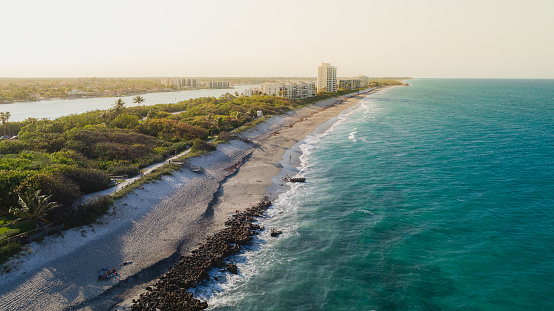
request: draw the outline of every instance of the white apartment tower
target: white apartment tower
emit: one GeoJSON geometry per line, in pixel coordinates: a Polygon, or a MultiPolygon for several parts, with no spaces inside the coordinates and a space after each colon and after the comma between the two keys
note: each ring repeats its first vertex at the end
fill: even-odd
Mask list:
{"type": "Polygon", "coordinates": [[[317,91],[319,92],[323,91],[332,92],[337,92],[337,67],[332,66],[328,63],[322,63],[322,65],[318,67],[317,86],[317,91]]]}

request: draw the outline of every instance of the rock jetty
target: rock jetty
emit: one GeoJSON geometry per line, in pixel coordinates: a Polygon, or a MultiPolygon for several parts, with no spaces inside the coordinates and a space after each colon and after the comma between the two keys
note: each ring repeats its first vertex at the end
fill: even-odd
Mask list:
{"type": "Polygon", "coordinates": [[[187,290],[196,286],[201,282],[209,279],[208,271],[214,268],[224,269],[234,274],[238,273],[238,269],[234,263],[230,262],[226,263],[225,258],[240,251],[242,246],[252,241],[254,235],[259,233],[263,228],[254,222],[256,217],[261,217],[271,203],[266,197],[262,202],[242,212],[238,211],[225,222],[225,228],[209,237],[197,247],[191,251],[190,255],[182,256],[177,264],[161,277],[154,286],[146,288],[147,292],[140,295],[139,300],[133,300],[132,310],[202,310],[208,307],[208,303],[195,298],[187,290]]]}

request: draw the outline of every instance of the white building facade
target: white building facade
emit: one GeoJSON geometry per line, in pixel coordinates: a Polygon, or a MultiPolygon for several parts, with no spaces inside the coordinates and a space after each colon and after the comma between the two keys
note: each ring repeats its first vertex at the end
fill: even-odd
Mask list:
{"type": "Polygon", "coordinates": [[[243,91],[243,95],[248,96],[252,96],[260,93],[261,92],[260,89],[256,88],[248,88],[250,89],[246,89],[243,91]]]}
{"type": "Polygon", "coordinates": [[[335,92],[338,90],[337,75],[337,67],[332,66],[328,63],[322,63],[322,65],[318,67],[317,84],[317,92],[325,91],[328,92],[335,92]]]}
{"type": "Polygon", "coordinates": [[[339,79],[339,89],[343,88],[346,89],[356,89],[361,88],[362,84],[360,79],[354,78],[346,78],[342,79],[339,79]]]}
{"type": "Polygon", "coordinates": [[[230,88],[230,83],[227,81],[206,81],[204,83],[207,88],[220,89],[230,88]]]}
{"type": "Polygon", "coordinates": [[[314,97],[316,93],[316,87],[314,83],[308,82],[290,82],[274,83],[266,82],[261,85],[261,93],[272,96],[281,96],[286,97],[292,99],[301,99],[310,97],[314,97]]]}
{"type": "Polygon", "coordinates": [[[199,79],[195,78],[187,78],[181,77],[183,78],[165,78],[161,79],[161,83],[165,86],[169,87],[170,86],[174,86],[179,89],[186,88],[198,88],[200,87],[200,83],[199,79]]]}
{"type": "Polygon", "coordinates": [[[370,78],[364,75],[358,75],[357,78],[358,79],[361,81],[361,86],[364,87],[368,86],[370,78]]]}

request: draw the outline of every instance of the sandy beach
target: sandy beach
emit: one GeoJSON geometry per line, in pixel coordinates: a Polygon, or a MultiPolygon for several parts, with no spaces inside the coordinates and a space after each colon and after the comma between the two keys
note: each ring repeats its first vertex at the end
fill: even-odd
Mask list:
{"type": "Polygon", "coordinates": [[[285,152],[322,124],[354,105],[366,95],[362,94],[346,98],[328,99],[281,116],[273,117],[256,129],[243,134],[253,140],[255,144],[248,144],[238,140],[219,145],[217,150],[209,155],[189,160],[192,165],[202,167],[205,173],[196,174],[184,168],[170,176],[164,176],[161,182],[148,184],[116,202],[114,209],[95,224],[66,231],[60,236],[51,236],[27,246],[27,253],[12,262],[13,270],[9,273],[0,276],[0,310],[7,310],[108,310],[141,292],[146,284],[153,281],[174,264],[181,255],[186,254],[200,241],[210,234],[222,228],[228,216],[238,210],[243,210],[260,202],[265,195],[271,196],[282,187],[271,180],[282,171],[281,161],[286,157],[292,164],[298,160],[296,156],[285,152]],[[106,281],[97,281],[98,270],[108,267],[117,267],[119,275],[106,281]],[[133,260],[131,265],[119,266],[126,260],[133,260]],[[238,163],[243,163],[235,172],[232,168],[238,163]]]}

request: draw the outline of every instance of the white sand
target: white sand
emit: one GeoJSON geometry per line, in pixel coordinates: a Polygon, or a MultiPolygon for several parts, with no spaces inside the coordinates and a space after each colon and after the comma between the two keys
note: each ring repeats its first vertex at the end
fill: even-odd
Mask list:
{"type": "Polygon", "coordinates": [[[164,177],[160,182],[148,184],[116,202],[114,210],[92,225],[65,231],[62,236],[51,236],[38,243],[32,243],[25,247],[30,252],[20,258],[12,261],[13,271],[0,276],[0,310],[58,310],[70,307],[78,309],[109,309],[112,303],[108,299],[125,290],[149,280],[148,273],[158,275],[177,259],[179,255],[188,253],[196,243],[222,226],[228,215],[238,209],[244,209],[261,201],[271,183],[271,177],[277,175],[281,169],[279,162],[286,150],[315,129],[319,125],[355,104],[363,95],[333,106],[340,100],[330,99],[282,116],[271,118],[254,131],[244,133],[260,144],[261,150],[239,141],[219,145],[218,150],[207,156],[191,159],[190,164],[204,168],[206,173],[196,174],[186,169],[164,177]],[[251,157],[234,176],[223,185],[221,197],[213,208],[207,208],[221,182],[232,172],[225,170],[251,153],[251,157]],[[107,267],[117,267],[119,276],[106,281],[97,282],[97,270],[107,267]],[[134,264],[118,267],[125,260],[133,260],[134,264]]]}

